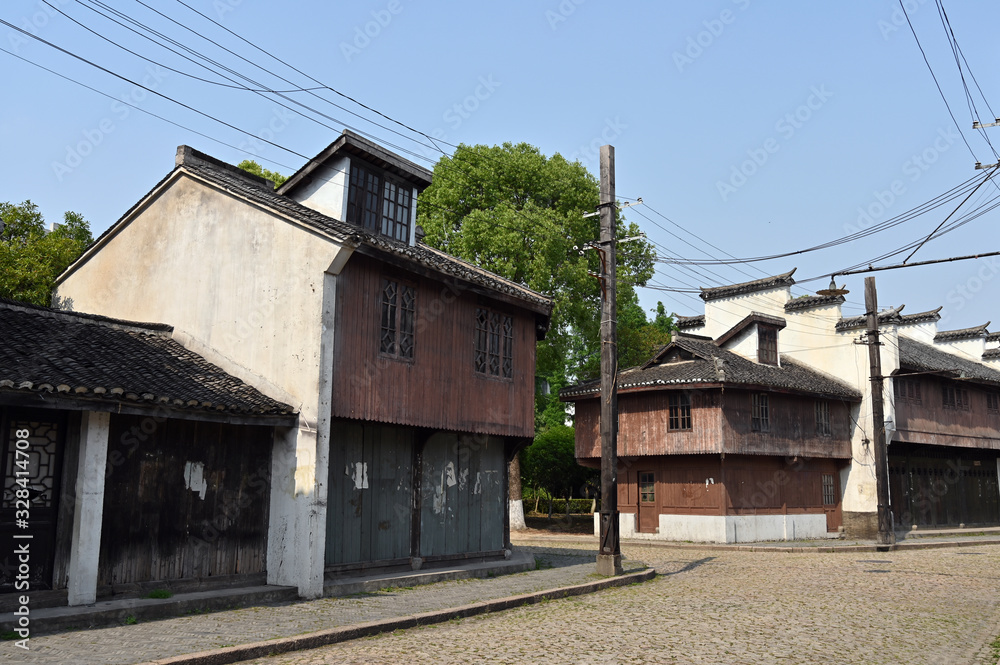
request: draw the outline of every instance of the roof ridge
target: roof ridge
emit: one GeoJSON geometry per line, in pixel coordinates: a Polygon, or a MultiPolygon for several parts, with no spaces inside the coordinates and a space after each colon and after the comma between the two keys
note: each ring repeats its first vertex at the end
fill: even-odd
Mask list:
{"type": "Polygon", "coordinates": [[[984,338],[987,334],[987,329],[991,322],[989,320],[984,324],[967,328],[944,331],[939,331],[934,338],[935,341],[949,341],[976,338],[984,338]]]}
{"type": "Polygon", "coordinates": [[[700,297],[706,301],[722,298],[735,295],[785,286],[792,286],[795,282],[792,276],[798,268],[793,268],[791,271],[777,275],[769,276],[756,280],[740,283],[708,288],[702,287],[700,297]]]}
{"type": "Polygon", "coordinates": [[[101,315],[51,308],[0,297],[0,309],[24,312],[52,318],[62,318],[79,321],[83,323],[101,325],[113,328],[130,330],[143,333],[153,333],[167,337],[173,330],[173,326],[168,324],[151,322],[139,322],[114,318],[101,315]]]}

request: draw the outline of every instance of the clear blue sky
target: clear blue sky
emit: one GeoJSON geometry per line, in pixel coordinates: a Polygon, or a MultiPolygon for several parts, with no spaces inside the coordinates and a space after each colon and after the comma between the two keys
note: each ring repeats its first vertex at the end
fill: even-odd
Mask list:
{"type": "MultiPolygon", "coordinates": [[[[482,3],[390,1],[265,3],[258,0],[184,0],[265,51],[389,116],[450,143],[530,142],[549,154],[578,158],[596,174],[598,145],[616,146],[618,194],[647,202],[628,214],[664,252],[686,258],[706,258],[680,238],[716,257],[752,257],[797,250],[842,237],[862,225],[875,225],[943,194],[979,173],[972,164],[1000,162],[982,135],[974,130],[964,88],[934,0],[906,0],[905,5],[959,126],[950,117],[896,1],[810,3],[746,0],[676,3],[601,3],[594,0],[482,3]]],[[[0,104],[0,132],[3,148],[0,200],[37,202],[48,221],[58,221],[66,209],[82,213],[100,234],[172,168],[176,146],[185,143],[233,163],[249,157],[288,175],[305,159],[267,145],[0,26],[0,47],[186,127],[173,126],[3,53],[4,104],[0,104]]],[[[410,158],[431,167],[434,152],[415,143],[413,133],[378,118],[405,138],[300,92],[288,95],[329,115],[327,127],[281,108],[273,98],[202,82],[149,64],[88,32],[38,0],[5,0],[0,18],[134,81],[298,153],[312,157],[347,124],[429,159],[410,158]]],[[[966,327],[994,319],[1000,331],[1000,260],[981,260],[877,273],[881,305],[906,303],[908,313],[945,305],[943,328],[966,327]]],[[[719,285],[799,268],[797,278],[822,275],[873,259],[929,233],[957,206],[958,200],[874,236],[814,253],[749,265],[697,267],[658,266],[655,282],[673,288],[719,285]]],[[[173,0],[147,4],[295,84],[255,68],[131,0],[106,0],[114,9],[275,90],[315,85],[173,0]]],[[[944,0],[952,30],[983,95],[962,64],[983,123],[1000,111],[1000,70],[994,65],[1000,4],[944,0]]],[[[47,1],[118,44],[190,74],[222,82],[222,78],[127,31],[74,0],[47,1]]],[[[923,247],[912,261],[999,250],[996,210],[923,247]]],[[[688,315],[702,311],[697,296],[643,289],[641,297],[647,309],[662,299],[669,310],[688,315]]],[[[957,214],[988,205],[1000,192],[991,181],[981,187],[957,214]]],[[[862,276],[844,278],[851,290],[849,314],[861,313],[862,276]]],[[[369,119],[373,114],[329,93],[322,94],[369,119]]],[[[1000,127],[984,131],[1000,150],[1000,127]]],[[[828,278],[802,286],[820,289],[828,278]]]]}

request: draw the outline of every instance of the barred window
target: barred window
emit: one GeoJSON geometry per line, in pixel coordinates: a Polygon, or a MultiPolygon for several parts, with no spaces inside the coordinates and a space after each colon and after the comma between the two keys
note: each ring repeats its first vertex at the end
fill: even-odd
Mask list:
{"type": "Polygon", "coordinates": [[[669,423],[669,430],[673,431],[692,430],[691,404],[689,394],[683,393],[670,394],[668,399],[669,423]]]}
{"type": "Polygon", "coordinates": [[[829,401],[817,401],[815,404],[815,414],[816,434],[823,436],[830,436],[832,431],[830,421],[829,401]]]}
{"type": "Polygon", "coordinates": [[[958,410],[969,410],[970,407],[967,389],[946,385],[942,388],[943,407],[958,410]]]}
{"type": "Polygon", "coordinates": [[[990,392],[986,394],[987,410],[991,413],[1000,413],[1000,393],[994,393],[990,392]]]}
{"type": "Polygon", "coordinates": [[[476,324],[474,344],[474,365],[476,373],[488,376],[509,379],[513,377],[513,320],[511,316],[503,314],[484,308],[476,308],[476,324]]]}
{"type": "Polygon", "coordinates": [[[385,277],[382,281],[381,302],[380,353],[386,356],[408,360],[413,359],[414,343],[415,304],[416,297],[414,287],[385,277]]]}
{"type": "Polygon", "coordinates": [[[760,363],[778,365],[777,336],[777,329],[770,327],[758,326],[758,359],[760,363]]]}
{"type": "Polygon", "coordinates": [[[405,243],[409,241],[409,231],[412,189],[409,185],[393,179],[378,169],[352,159],[348,190],[347,221],[362,227],[374,233],[378,233],[405,243]]]}
{"type": "Polygon", "coordinates": [[[898,378],[896,381],[897,392],[896,397],[899,399],[919,404],[921,401],[921,389],[920,382],[915,379],[898,378]]]}
{"type": "Polygon", "coordinates": [[[751,397],[751,427],[752,431],[763,432],[768,432],[770,428],[769,425],[769,395],[765,393],[754,393],[751,397]]]}
{"type": "Polygon", "coordinates": [[[822,474],[822,482],[823,504],[826,505],[835,505],[837,502],[836,497],[837,495],[835,482],[835,478],[833,474],[822,474]]]}

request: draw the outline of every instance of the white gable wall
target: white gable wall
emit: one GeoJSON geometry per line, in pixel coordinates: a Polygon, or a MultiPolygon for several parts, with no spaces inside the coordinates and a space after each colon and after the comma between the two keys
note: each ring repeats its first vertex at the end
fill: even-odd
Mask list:
{"type": "Polygon", "coordinates": [[[351,161],[349,157],[343,156],[318,168],[310,174],[308,184],[296,188],[290,197],[305,206],[338,220],[347,220],[348,187],[351,161]]]}

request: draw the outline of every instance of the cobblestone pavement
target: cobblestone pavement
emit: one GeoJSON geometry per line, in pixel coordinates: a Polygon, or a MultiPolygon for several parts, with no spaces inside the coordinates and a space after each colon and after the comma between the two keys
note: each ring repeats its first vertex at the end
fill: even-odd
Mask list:
{"type": "Polygon", "coordinates": [[[995,664],[988,643],[1000,634],[1000,546],[869,553],[699,551],[628,545],[624,554],[654,565],[662,575],[652,582],[548,603],[253,661],[253,665],[312,665],[335,663],[722,663],[730,664],[821,663],[877,665],[886,664],[995,664]]]}
{"type": "Polygon", "coordinates": [[[539,570],[485,579],[468,579],[407,588],[392,589],[340,598],[330,598],[190,616],[117,627],[65,633],[31,638],[29,652],[14,648],[13,642],[0,642],[0,662],[54,665],[124,665],[222,647],[302,634],[335,627],[453,607],[482,601],[583,583],[594,580],[593,554],[576,549],[540,548],[526,547],[535,554],[539,570]]]}

